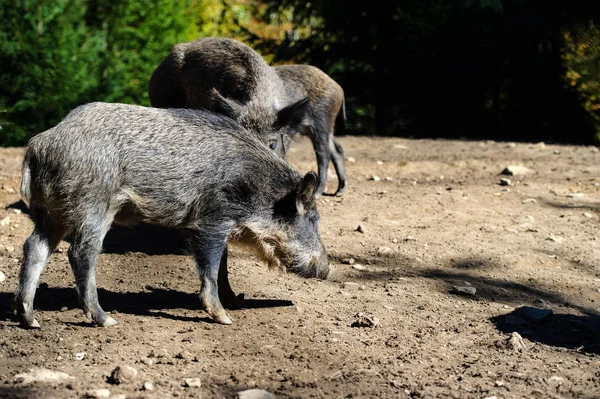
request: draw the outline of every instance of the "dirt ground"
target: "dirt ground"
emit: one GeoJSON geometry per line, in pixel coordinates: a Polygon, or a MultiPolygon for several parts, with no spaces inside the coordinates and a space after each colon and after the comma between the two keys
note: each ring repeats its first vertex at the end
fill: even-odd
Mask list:
{"type": "MultiPolygon", "coordinates": [[[[81,398],[91,389],[107,388],[113,397],[146,398],[233,398],[238,391],[260,387],[282,398],[600,398],[600,152],[594,147],[495,142],[339,137],[346,154],[349,185],[342,197],[324,196],[319,201],[322,238],[336,271],[329,281],[306,280],[296,276],[275,274],[247,253],[235,250],[230,255],[230,278],[234,289],[248,298],[248,308],[229,312],[235,321],[231,326],[212,324],[198,304],[199,283],[191,260],[176,249],[177,238],[159,231],[147,233],[114,228],[107,237],[97,274],[101,305],[119,322],[115,327],[93,328],[79,309],[64,241],[42,274],[34,306],[41,330],[20,329],[9,308],[22,256],[21,246],[33,227],[18,197],[22,149],[0,149],[0,269],[7,279],[0,283],[0,398],[81,398]],[[16,375],[40,367],[69,374],[73,378],[51,383],[23,383],[16,375]],[[113,368],[125,364],[138,371],[133,381],[116,384],[108,382],[113,368]],[[519,177],[499,174],[508,165],[523,165],[532,171],[519,177]],[[200,378],[201,387],[186,387],[187,378],[200,378]],[[511,180],[508,186],[499,185],[502,176],[511,180]],[[454,287],[466,287],[467,293],[456,293],[454,287]]],[[[289,161],[303,172],[317,168],[309,141],[303,140],[293,146],[289,161]]],[[[328,192],[334,192],[337,182],[331,167],[328,192]]]]}

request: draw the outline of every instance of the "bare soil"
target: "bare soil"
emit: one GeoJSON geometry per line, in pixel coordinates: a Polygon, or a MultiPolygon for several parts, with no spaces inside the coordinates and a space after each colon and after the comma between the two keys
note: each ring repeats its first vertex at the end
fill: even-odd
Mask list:
{"type": "MultiPolygon", "coordinates": [[[[594,147],[495,142],[339,137],[346,154],[349,185],[342,197],[323,196],[319,201],[322,237],[336,270],[327,282],[274,273],[247,252],[230,251],[230,279],[235,290],[248,298],[248,308],[230,312],[235,322],[229,327],[212,323],[198,304],[199,283],[192,260],[179,252],[177,236],[156,229],[111,229],[97,271],[100,301],[119,323],[109,328],[94,328],[79,309],[66,250],[69,244],[63,241],[43,272],[35,303],[40,330],[19,329],[9,308],[22,256],[21,246],[33,228],[18,194],[23,148],[0,149],[0,269],[7,278],[0,285],[0,398],[80,398],[89,390],[103,388],[130,398],[233,398],[236,392],[255,387],[268,390],[280,398],[600,398],[600,152],[594,147]],[[66,373],[74,378],[55,383],[19,383],[15,376],[37,366],[66,373]],[[139,371],[133,381],[114,385],[108,381],[113,368],[128,364],[139,371]],[[508,165],[522,165],[533,171],[523,176],[503,176],[499,173],[508,165]],[[552,311],[537,319],[521,315],[521,306],[552,311]],[[454,286],[476,288],[475,295],[455,293],[454,286]],[[185,379],[198,377],[201,387],[186,387],[185,379]],[[154,390],[142,390],[145,381],[153,382],[154,390]],[[510,186],[499,185],[502,176],[511,179],[510,186]]],[[[289,161],[303,172],[317,168],[309,141],[303,140],[293,146],[289,161]]],[[[331,167],[328,192],[335,192],[337,181],[331,167]]]]}

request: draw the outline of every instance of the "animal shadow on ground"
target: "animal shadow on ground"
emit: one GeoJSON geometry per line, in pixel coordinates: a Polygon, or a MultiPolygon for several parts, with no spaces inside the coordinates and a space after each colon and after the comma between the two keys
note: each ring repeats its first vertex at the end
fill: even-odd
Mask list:
{"type": "Polygon", "coordinates": [[[0,386],[0,399],[26,399],[43,398],[47,396],[47,391],[42,387],[20,386],[0,386]]]}
{"type": "Polygon", "coordinates": [[[564,202],[551,201],[543,199],[538,199],[540,203],[546,206],[559,209],[583,209],[593,211],[600,212],[600,203],[589,203],[591,202],[584,203],[564,202]]]}
{"type": "MultiPolygon", "coordinates": [[[[157,288],[146,286],[147,291],[137,292],[114,292],[103,289],[98,289],[99,300],[104,310],[111,312],[145,316],[161,317],[183,321],[196,321],[213,322],[207,317],[202,317],[200,300],[196,293],[186,293],[173,290],[157,288]],[[173,315],[167,311],[172,309],[184,309],[198,312],[198,316],[173,315]]],[[[37,290],[33,309],[44,311],[59,311],[65,307],[69,309],[78,309],[79,305],[76,290],[72,288],[50,288],[46,283],[42,283],[37,290]]],[[[244,299],[244,309],[283,307],[294,305],[290,300],[260,299],[244,299]]],[[[0,320],[13,320],[11,304],[13,294],[8,292],[0,292],[0,320]]]]}
{"type": "MultiPolygon", "coordinates": [[[[158,226],[146,224],[141,224],[131,227],[127,227],[113,224],[111,228],[105,237],[103,244],[103,253],[118,254],[124,254],[130,252],[137,252],[144,253],[148,255],[182,255],[186,254],[186,242],[183,236],[180,232],[170,229],[158,226]]],[[[16,209],[20,210],[25,214],[29,215],[29,210],[26,204],[21,200],[7,206],[6,209],[16,209]]],[[[67,236],[64,241],[71,242],[71,237],[67,236]]]]}
{"type": "MultiPolygon", "coordinates": [[[[503,333],[517,332],[531,341],[551,346],[577,350],[589,353],[600,353],[600,316],[596,311],[574,303],[570,303],[559,293],[504,279],[490,277],[482,274],[489,271],[502,270],[501,266],[489,260],[475,257],[453,260],[443,267],[427,268],[412,266],[417,262],[404,256],[382,257],[370,261],[373,265],[370,271],[353,274],[360,279],[394,282],[400,279],[423,278],[433,281],[442,293],[462,298],[466,301],[477,301],[496,302],[518,306],[509,313],[492,317],[489,320],[503,333]],[[469,286],[476,289],[476,295],[461,295],[454,290],[456,286],[469,286]],[[574,309],[584,314],[583,316],[565,313],[553,313],[550,308],[574,309]]],[[[580,269],[593,271],[594,267],[579,264],[580,269]]]]}
{"type": "Polygon", "coordinates": [[[550,346],[572,349],[582,352],[600,354],[600,315],[590,315],[583,316],[554,313],[548,310],[525,307],[520,307],[505,315],[496,316],[490,319],[501,332],[506,333],[516,332],[528,340],[550,346]]]}

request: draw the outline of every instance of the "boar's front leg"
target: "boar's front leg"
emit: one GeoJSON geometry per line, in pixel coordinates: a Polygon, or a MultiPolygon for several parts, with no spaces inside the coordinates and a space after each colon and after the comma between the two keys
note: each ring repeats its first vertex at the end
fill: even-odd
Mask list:
{"type": "Polygon", "coordinates": [[[218,279],[218,287],[219,297],[221,301],[225,308],[230,309],[240,309],[244,307],[243,294],[236,296],[230,285],[228,277],[228,265],[227,267],[228,259],[228,252],[226,247],[222,254],[220,265],[218,279]]]}
{"type": "Polygon", "coordinates": [[[196,264],[200,277],[202,285],[200,292],[200,299],[205,309],[212,319],[221,324],[232,324],[232,321],[225,310],[219,298],[219,272],[221,261],[224,251],[226,251],[226,237],[219,239],[215,236],[204,232],[196,235],[195,256],[196,264]]]}

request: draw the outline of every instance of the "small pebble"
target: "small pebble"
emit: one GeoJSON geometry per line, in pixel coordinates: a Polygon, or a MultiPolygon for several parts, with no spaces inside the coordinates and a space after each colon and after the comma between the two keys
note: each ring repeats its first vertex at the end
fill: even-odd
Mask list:
{"type": "Polygon", "coordinates": [[[110,391],[107,389],[96,389],[94,390],[90,390],[86,391],[85,396],[87,398],[101,399],[110,397],[110,391]]]}
{"type": "Polygon", "coordinates": [[[379,323],[379,319],[376,317],[372,315],[364,315],[363,313],[359,313],[356,315],[357,319],[351,324],[351,327],[372,328],[375,327],[380,324],[379,323]]]}
{"type": "Polygon", "coordinates": [[[471,286],[453,286],[452,291],[450,292],[457,294],[472,296],[476,296],[476,288],[471,286]]]}
{"type": "Polygon", "coordinates": [[[348,162],[352,163],[356,162],[356,159],[353,157],[349,157],[345,160],[348,162]]]}
{"type": "Polygon", "coordinates": [[[10,218],[11,217],[8,216],[4,217],[4,218],[0,220],[0,226],[7,226],[10,222],[10,218]]]}
{"type": "Polygon", "coordinates": [[[184,380],[184,386],[186,387],[193,388],[197,388],[201,387],[201,382],[200,378],[187,378],[185,379],[184,380]]]}
{"type": "Polygon", "coordinates": [[[146,357],[140,359],[140,362],[146,365],[152,365],[154,364],[154,360],[150,358],[146,357]]]}
{"type": "Polygon", "coordinates": [[[355,288],[359,288],[359,284],[355,282],[345,282],[342,284],[343,288],[348,289],[355,288]]]}
{"type": "Polygon", "coordinates": [[[588,212],[584,212],[583,215],[584,217],[589,218],[593,218],[593,214],[588,212]]]}
{"type": "Polygon", "coordinates": [[[394,178],[390,176],[386,176],[385,179],[385,181],[394,181],[394,178]]]}
{"type": "Polygon", "coordinates": [[[523,200],[522,201],[523,204],[531,203],[535,203],[536,201],[536,199],[532,198],[527,198],[523,200]]]}
{"type": "Polygon", "coordinates": [[[566,197],[571,198],[580,198],[584,197],[584,194],[582,193],[570,193],[566,195],[566,197]]]}
{"type": "Polygon", "coordinates": [[[360,233],[363,233],[364,234],[366,230],[365,231],[365,227],[361,224],[359,224],[355,230],[356,231],[360,233]]]}
{"type": "Polygon", "coordinates": [[[276,397],[268,391],[260,389],[251,389],[243,391],[237,392],[236,397],[236,399],[276,399],[276,397]]]}
{"type": "Polygon", "coordinates": [[[351,266],[353,267],[352,268],[356,270],[363,271],[361,270],[366,270],[366,267],[361,264],[355,264],[351,266]]]}
{"type": "Polygon", "coordinates": [[[178,353],[175,357],[178,359],[188,360],[192,360],[193,359],[193,355],[189,352],[186,351],[178,353]]]}
{"type": "Polygon", "coordinates": [[[4,273],[0,271],[0,283],[4,282],[6,279],[6,277],[4,273]]]}
{"type": "Polygon", "coordinates": [[[377,254],[381,256],[382,255],[386,255],[392,253],[392,249],[389,247],[381,247],[377,249],[377,254]]]}
{"type": "Polygon", "coordinates": [[[117,367],[113,370],[109,379],[109,382],[115,384],[120,384],[132,382],[136,378],[138,371],[134,368],[126,365],[122,365],[117,367]]]}
{"type": "Polygon", "coordinates": [[[146,391],[153,391],[155,388],[153,383],[149,381],[147,381],[143,383],[142,389],[146,391]]]}
{"type": "Polygon", "coordinates": [[[86,354],[85,352],[79,352],[81,353],[76,353],[74,356],[75,360],[81,361],[82,360],[85,358],[86,354]]]}
{"type": "Polygon", "coordinates": [[[380,177],[376,175],[372,175],[368,180],[375,181],[381,181],[381,178],[380,177]]]}
{"type": "Polygon", "coordinates": [[[378,166],[379,165],[383,165],[384,163],[384,162],[379,160],[379,161],[376,162],[378,166]]]}
{"type": "Polygon", "coordinates": [[[501,178],[500,181],[500,185],[503,186],[510,186],[511,184],[511,180],[507,178],[501,178]]]}
{"type": "Polygon", "coordinates": [[[511,165],[502,170],[501,174],[506,175],[516,176],[525,175],[533,172],[534,171],[530,169],[522,166],[511,165]]]}
{"type": "Polygon", "coordinates": [[[527,346],[521,335],[517,332],[512,332],[510,336],[507,341],[507,346],[511,349],[517,352],[523,352],[527,351],[527,346]]]}
{"type": "Polygon", "coordinates": [[[355,263],[355,259],[353,258],[345,258],[341,260],[342,264],[344,264],[351,265],[355,263]]]}

